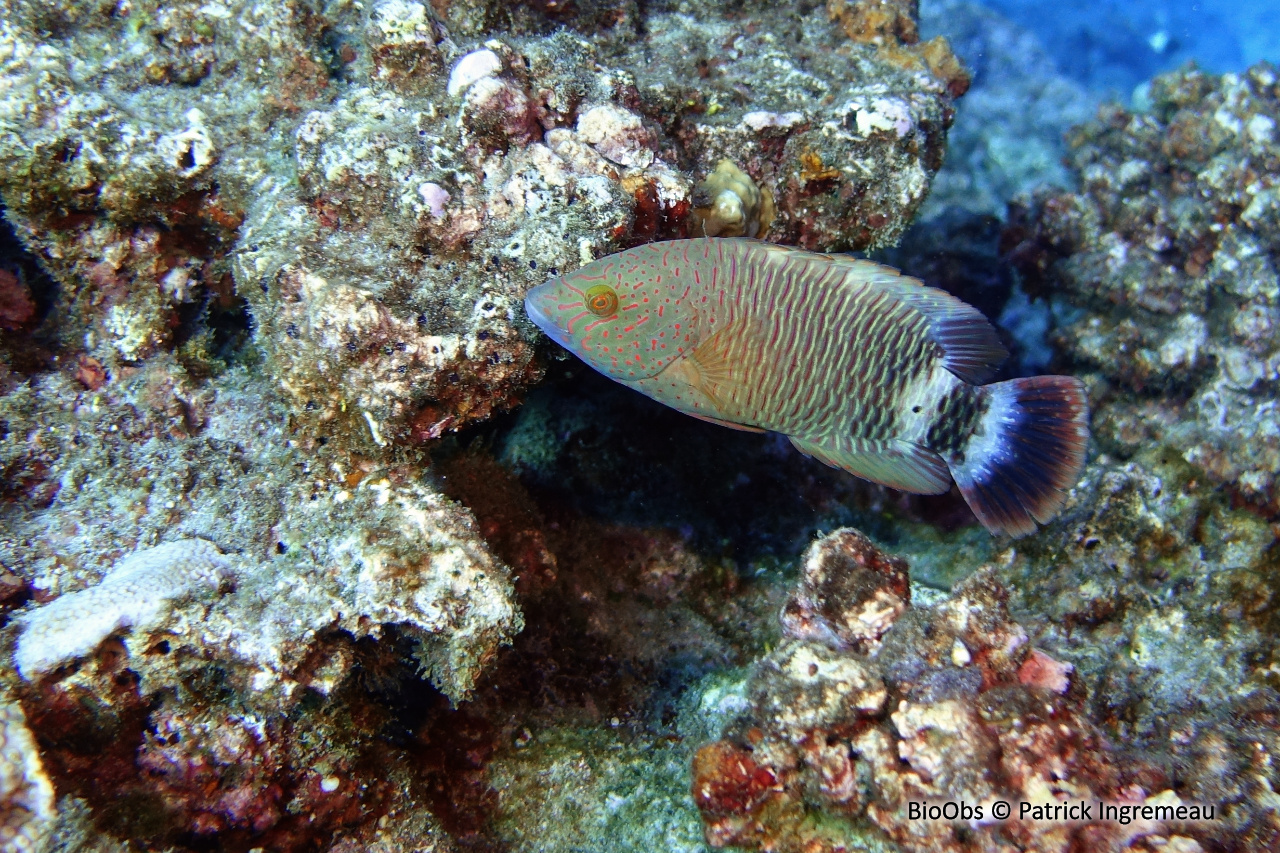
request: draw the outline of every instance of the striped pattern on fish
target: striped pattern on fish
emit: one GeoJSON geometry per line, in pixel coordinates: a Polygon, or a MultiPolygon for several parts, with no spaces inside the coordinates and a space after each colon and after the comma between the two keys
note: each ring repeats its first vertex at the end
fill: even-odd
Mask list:
{"type": "Polygon", "coordinates": [[[548,335],[608,376],[682,412],[734,428],[785,433],[802,452],[876,482],[915,493],[943,493],[953,477],[978,518],[992,531],[1024,536],[1057,512],[1083,466],[1087,413],[1082,385],[1070,377],[1040,377],[982,386],[1006,354],[989,322],[972,306],[884,266],[845,257],[812,253],[757,241],[703,238],[650,244],[603,258],[531,290],[525,300],[529,315],[548,335]]]}

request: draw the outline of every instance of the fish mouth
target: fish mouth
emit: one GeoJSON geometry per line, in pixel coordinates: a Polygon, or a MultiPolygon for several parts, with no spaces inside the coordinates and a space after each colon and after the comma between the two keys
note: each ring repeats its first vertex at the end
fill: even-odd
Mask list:
{"type": "Polygon", "coordinates": [[[525,297],[524,304],[527,314],[532,322],[549,337],[565,348],[569,348],[567,332],[555,324],[537,304],[537,297],[544,286],[539,286],[531,290],[525,297]]]}

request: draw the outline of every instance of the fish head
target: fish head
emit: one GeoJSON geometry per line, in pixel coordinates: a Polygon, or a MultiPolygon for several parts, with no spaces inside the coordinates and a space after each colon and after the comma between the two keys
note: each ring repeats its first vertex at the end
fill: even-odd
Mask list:
{"type": "Polygon", "coordinates": [[[557,277],[529,290],[524,301],[529,318],[548,336],[603,374],[624,383],[655,376],[698,344],[698,316],[669,281],[665,283],[640,251],[633,250],[597,260],[572,273],[557,277]]]}

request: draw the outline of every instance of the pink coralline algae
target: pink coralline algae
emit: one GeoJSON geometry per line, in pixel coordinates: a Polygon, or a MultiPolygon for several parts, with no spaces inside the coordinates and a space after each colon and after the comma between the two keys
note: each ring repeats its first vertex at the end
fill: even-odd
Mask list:
{"type": "Polygon", "coordinates": [[[994,802],[1049,804],[1101,800],[1134,804],[1179,802],[1160,772],[1118,751],[1086,716],[1085,693],[1070,681],[1071,667],[1032,647],[1024,630],[1007,615],[1004,592],[990,568],[979,571],[935,605],[905,607],[905,563],[882,553],[856,530],[840,530],[815,543],[806,556],[801,584],[782,613],[787,640],[757,664],[747,684],[748,707],[718,741],[701,747],[693,762],[693,796],[704,818],[707,839],[714,847],[735,846],[777,851],[846,851],[891,841],[907,851],[970,851],[998,849],[1005,843],[1027,851],[1112,850],[1201,849],[1184,828],[1151,821],[1125,825],[1104,821],[1033,820],[1030,815],[991,816],[994,802]],[[814,596],[819,589],[826,614],[877,614],[869,623],[884,631],[878,642],[853,645],[834,630],[815,631],[814,596]],[[967,818],[926,819],[915,812],[929,804],[964,803],[972,809],[967,818]],[[847,575],[856,580],[843,589],[826,580],[847,575]]]}

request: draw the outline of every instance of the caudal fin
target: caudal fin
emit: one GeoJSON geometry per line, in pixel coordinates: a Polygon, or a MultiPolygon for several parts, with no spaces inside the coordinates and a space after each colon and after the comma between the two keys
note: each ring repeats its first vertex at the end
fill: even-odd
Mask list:
{"type": "Polygon", "coordinates": [[[1019,537],[1036,531],[1036,522],[1046,523],[1061,509],[1069,490],[1079,478],[1083,466],[1088,436],[1086,390],[1077,378],[1058,376],[1038,376],[997,383],[976,389],[987,404],[979,424],[962,453],[950,463],[951,473],[969,506],[988,531],[1019,537]]]}

